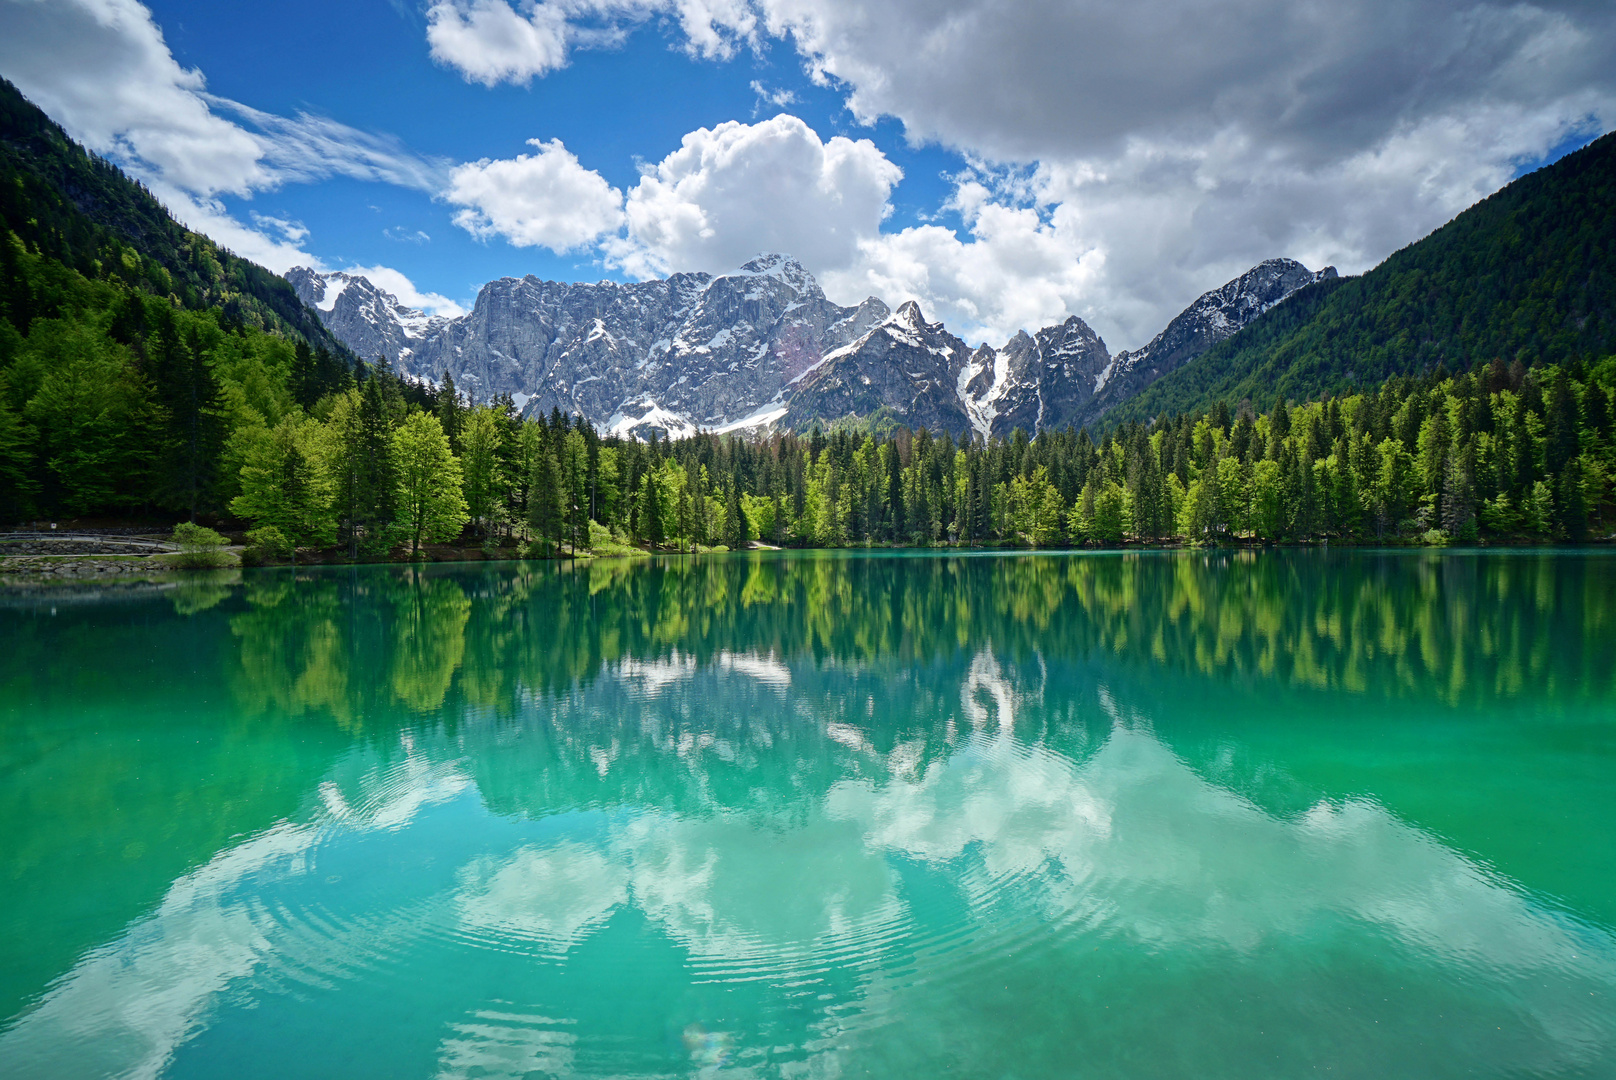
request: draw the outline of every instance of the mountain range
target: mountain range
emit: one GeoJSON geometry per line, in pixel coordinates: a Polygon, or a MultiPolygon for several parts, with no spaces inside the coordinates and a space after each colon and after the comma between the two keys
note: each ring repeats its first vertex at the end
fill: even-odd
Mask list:
{"type": "Polygon", "coordinates": [[[295,268],[286,277],[332,332],[363,358],[384,358],[412,378],[438,380],[446,374],[478,401],[508,393],[524,413],[579,413],[607,433],[638,437],[777,428],[801,430],[816,422],[876,419],[963,437],[1092,425],[1112,408],[1221,342],[1297,291],[1337,276],[1333,267],[1314,272],[1289,259],[1270,260],[1197,299],[1145,347],[1115,353],[1077,316],[994,347],[972,348],[909,301],[894,311],[875,296],[852,308],[832,303],[806,268],[786,254],[766,254],[727,274],[683,273],[641,283],[563,283],[505,277],[483,287],[470,313],[450,320],[409,308],[362,276],[295,268]]]}
{"type": "Polygon", "coordinates": [[[892,312],[876,297],[849,309],[830,304],[807,271],[786,256],[764,256],[729,275],[680,274],[658,283],[571,285],[505,278],[484,287],[470,315],[438,321],[405,307],[364,280],[297,269],[288,278],[334,334],[367,358],[386,357],[417,378],[439,379],[446,370],[481,397],[508,392],[530,409],[577,411],[603,427],[626,434],[773,427],[792,429],[849,418],[992,436],[1085,426],[1097,430],[1207,409],[1217,402],[1301,400],[1379,385],[1389,378],[1500,361],[1525,367],[1596,359],[1616,352],[1616,134],[1608,134],[1546,166],[1524,175],[1360,276],[1346,278],[1284,259],[1269,260],[1196,300],[1141,349],[1115,353],[1077,317],[992,347],[972,348],[909,303],[892,312]]]}
{"type": "MultiPolygon", "coordinates": [[[[660,282],[573,284],[506,278],[484,285],[470,314],[446,320],[412,309],[361,276],[296,269],[280,277],[180,225],[148,190],[78,145],[9,83],[0,78],[0,225],[21,247],[92,279],[114,280],[194,312],[215,311],[220,327],[308,343],[326,369],[383,357],[417,380],[439,380],[447,371],[479,401],[507,393],[529,414],[557,409],[583,415],[603,430],[640,437],[705,430],[799,429],[846,419],[984,436],[1085,426],[1097,431],[1246,400],[1309,399],[1436,369],[1462,370],[1495,360],[1527,366],[1595,359],[1616,350],[1616,133],[1514,181],[1361,276],[1345,278],[1283,259],[1270,260],[1197,299],[1143,348],[1115,353],[1077,317],[993,347],[971,347],[911,303],[894,310],[874,296],[851,308],[832,303],[804,267],[785,255],[765,255],[726,275],[676,274],[660,282]]],[[[0,302],[20,311],[49,310],[53,299],[23,291],[0,302]]],[[[0,286],[17,291],[12,268],[0,286]]]]}

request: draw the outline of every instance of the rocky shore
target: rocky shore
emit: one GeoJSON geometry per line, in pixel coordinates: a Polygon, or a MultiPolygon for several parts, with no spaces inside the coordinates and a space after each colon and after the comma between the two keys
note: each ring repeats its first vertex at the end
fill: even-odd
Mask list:
{"type": "Polygon", "coordinates": [[[149,555],[48,555],[14,555],[7,553],[0,560],[0,583],[20,583],[29,579],[101,579],[117,577],[135,577],[173,571],[149,555]]]}

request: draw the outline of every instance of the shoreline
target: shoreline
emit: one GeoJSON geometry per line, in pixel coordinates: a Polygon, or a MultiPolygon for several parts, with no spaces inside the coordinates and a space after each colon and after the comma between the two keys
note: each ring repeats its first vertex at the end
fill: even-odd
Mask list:
{"type": "Polygon", "coordinates": [[[225,548],[228,565],[206,568],[176,566],[171,552],[135,554],[125,552],[46,554],[32,551],[19,554],[0,553],[0,587],[22,588],[74,583],[157,583],[187,580],[203,574],[238,573],[243,569],[394,565],[399,566],[484,562],[577,563],[605,560],[818,551],[962,554],[1103,554],[1108,553],[1314,550],[1483,551],[1606,550],[1616,547],[1616,536],[1582,543],[1456,544],[1328,542],[1298,543],[1236,542],[1212,545],[1181,542],[1111,546],[1035,548],[1011,546],[961,545],[910,546],[881,544],[799,548],[759,544],[732,552],[726,549],[692,551],[636,549],[544,557],[525,556],[518,548],[455,547],[437,544],[423,550],[421,558],[346,559],[345,553],[334,550],[309,552],[296,560],[244,561],[241,547],[225,548]]]}

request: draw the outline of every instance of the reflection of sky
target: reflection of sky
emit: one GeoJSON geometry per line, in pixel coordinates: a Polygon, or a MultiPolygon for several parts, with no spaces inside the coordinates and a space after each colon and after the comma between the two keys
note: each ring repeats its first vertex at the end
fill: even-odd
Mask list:
{"type": "MultiPolygon", "coordinates": [[[[440,1076],[597,1072],[589,1032],[613,1006],[570,995],[561,981],[608,963],[636,925],[682,958],[672,972],[690,985],[748,986],[738,1022],[681,1017],[672,1032],[643,1033],[694,1068],[758,1075],[777,1055],[825,1075],[928,1021],[946,1029],[958,1062],[975,1067],[972,1047],[991,1044],[991,994],[1025,976],[1007,957],[1025,948],[1064,980],[1109,956],[1095,984],[1115,994],[1131,973],[1213,968],[1232,997],[1196,1002],[1202,1014],[1236,1022],[1235,992],[1256,994],[1270,979],[1294,995],[1279,1011],[1297,1029],[1340,1021],[1346,966],[1407,993],[1407,1014],[1363,1031],[1348,1060],[1389,1069],[1443,1044],[1447,1071],[1539,1073],[1616,1067],[1616,944],[1608,934],[1547,909],[1368,799],[1319,804],[1296,816],[1277,817],[1192,769],[1106,688],[1081,691],[1113,727],[1080,758],[1017,736],[1019,718],[1050,706],[1047,677],[1006,668],[985,649],[956,674],[952,742],[899,741],[881,751],[845,703],[820,709],[826,676],[754,655],[623,663],[593,691],[602,701],[638,703],[614,722],[577,695],[571,753],[595,779],[624,768],[621,747],[650,737],[696,797],[566,805],[564,787],[539,785],[557,802],[494,815],[482,803],[479,741],[495,745],[510,733],[469,723],[457,736],[408,735],[395,763],[335,775],[320,787],[315,817],[249,838],[176,882],[156,910],[83,960],[0,1036],[0,1055],[18,1076],[158,1076],[232,1007],[279,994],[367,994],[377,980],[430,980],[447,963],[478,978],[429,988],[440,1076]],[[748,730],[769,733],[781,714],[815,722],[766,781],[780,789],[741,805],[700,796],[748,730]],[[720,713],[734,721],[716,736],[701,727],[720,713]]],[[[1202,1047],[1203,1075],[1239,1075],[1240,1058],[1202,1047]]],[[[1028,991],[1078,1009],[1079,988],[1053,984],[1028,991]]],[[[1171,1041],[1178,1002],[1157,999],[1159,1038],[1171,1041]]]]}

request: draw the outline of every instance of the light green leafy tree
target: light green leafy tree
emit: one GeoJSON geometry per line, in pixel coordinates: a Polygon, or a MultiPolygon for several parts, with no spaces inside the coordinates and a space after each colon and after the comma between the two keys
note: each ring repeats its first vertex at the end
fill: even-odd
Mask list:
{"type": "Polygon", "coordinates": [[[1011,518],[1016,533],[1032,548],[1048,547],[1059,539],[1061,522],[1064,508],[1058,491],[1050,481],[1047,466],[1040,465],[1035,468],[1031,477],[1015,477],[1010,484],[1011,518]]]}
{"type": "Polygon", "coordinates": [[[261,525],[274,526],[295,546],[322,545],[334,542],[336,533],[335,490],[329,467],[329,439],[323,426],[298,414],[289,414],[272,428],[260,428],[240,435],[244,446],[240,482],[241,493],[229,504],[233,514],[261,525]]]}
{"type": "Polygon", "coordinates": [[[1277,461],[1266,459],[1255,463],[1252,472],[1250,507],[1250,527],[1258,538],[1271,541],[1279,539],[1285,531],[1286,519],[1285,491],[1281,466],[1277,461]]]}
{"type": "Polygon", "coordinates": [[[775,534],[776,520],[776,500],[768,495],[741,494],[740,498],[742,509],[742,518],[747,527],[747,538],[770,543],[775,534]]]}
{"type": "Polygon", "coordinates": [[[478,406],[466,413],[461,437],[464,498],[471,521],[483,537],[489,537],[502,526],[507,488],[507,481],[501,459],[503,447],[503,433],[495,412],[487,406],[478,406]]]}
{"type": "Polygon", "coordinates": [[[397,485],[396,524],[402,534],[409,539],[412,557],[418,557],[423,542],[446,542],[457,537],[469,518],[463,493],[461,464],[451,451],[449,441],[437,416],[423,413],[413,413],[393,432],[393,454],[397,485]]]}

